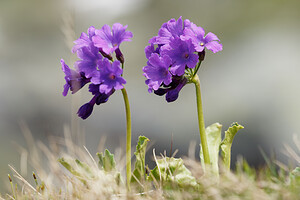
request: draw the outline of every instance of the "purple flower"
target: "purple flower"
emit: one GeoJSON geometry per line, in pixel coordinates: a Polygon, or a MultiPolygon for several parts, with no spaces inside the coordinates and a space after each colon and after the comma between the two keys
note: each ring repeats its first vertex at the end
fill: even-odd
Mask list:
{"type": "Polygon", "coordinates": [[[180,37],[184,32],[183,32],[185,28],[190,26],[190,21],[185,19],[183,23],[182,18],[183,17],[179,17],[177,21],[174,19],[169,20],[168,22],[163,24],[161,28],[159,29],[158,36],[156,36],[150,39],[149,42],[149,43],[158,44],[168,44],[172,38],[180,37]]]}
{"type": "Polygon", "coordinates": [[[76,67],[77,71],[84,72],[86,76],[86,77],[90,78],[94,75],[97,70],[97,66],[99,62],[101,62],[103,57],[100,54],[98,49],[94,47],[90,48],[86,47],[82,47],[82,48],[77,50],[77,56],[81,59],[75,62],[75,69],[76,67]]]}
{"type": "Polygon", "coordinates": [[[148,92],[152,92],[152,89],[157,90],[160,86],[163,83],[167,85],[169,85],[170,84],[172,80],[172,76],[168,69],[172,63],[172,61],[169,56],[165,55],[161,57],[156,53],[153,53],[149,59],[149,61],[145,67],[143,68],[144,74],[144,76],[149,80],[146,80],[146,84],[147,84],[149,88],[148,92]]]}
{"type": "Polygon", "coordinates": [[[87,31],[89,33],[87,34],[83,32],[82,31],[81,37],[74,41],[75,44],[73,48],[72,49],[72,53],[78,52],[76,51],[84,47],[89,47],[93,46],[92,38],[95,34],[95,28],[92,26],[90,26],[87,31]]]}
{"type": "Polygon", "coordinates": [[[91,101],[85,104],[80,107],[77,113],[79,117],[82,117],[80,118],[84,119],[88,118],[91,114],[93,110],[94,105],[95,103],[93,101],[94,97],[91,101]]]}
{"type": "Polygon", "coordinates": [[[170,48],[162,50],[161,54],[163,55],[167,55],[171,58],[173,63],[170,69],[170,70],[173,75],[177,75],[180,76],[184,74],[185,70],[186,67],[190,68],[194,68],[196,65],[198,61],[198,55],[195,54],[195,49],[193,44],[191,40],[188,40],[184,41],[179,38],[175,38],[170,41],[169,46],[170,48]]]}
{"type": "Polygon", "coordinates": [[[184,39],[191,39],[194,45],[197,52],[201,52],[203,51],[205,47],[209,50],[210,50],[214,53],[215,53],[222,50],[222,44],[219,43],[219,40],[220,41],[216,35],[210,32],[205,36],[205,32],[203,28],[202,27],[198,27],[194,25],[194,26],[191,27],[191,29],[185,29],[184,31],[184,35],[181,37],[184,39]]]}
{"type": "Polygon", "coordinates": [[[145,54],[147,59],[149,59],[152,54],[155,53],[159,54],[160,52],[160,47],[161,47],[159,44],[157,48],[154,47],[154,44],[151,43],[150,45],[145,47],[145,54]]]}
{"type": "Polygon", "coordinates": [[[184,78],[180,80],[177,86],[173,89],[171,89],[167,92],[166,97],[166,101],[168,102],[172,102],[176,100],[177,100],[177,99],[179,95],[180,90],[186,85],[187,81],[187,80],[188,79],[184,78]]]}
{"type": "Polygon", "coordinates": [[[92,99],[87,103],[81,106],[78,111],[77,113],[80,118],[84,119],[88,118],[91,114],[93,110],[93,108],[95,104],[99,105],[108,101],[109,97],[113,94],[115,90],[114,89],[109,92],[108,94],[102,93],[100,93],[99,89],[99,85],[91,84],[89,86],[89,91],[94,95],[92,99]]]}
{"type": "Polygon", "coordinates": [[[126,81],[122,76],[123,71],[124,57],[119,47],[123,41],[129,41],[132,36],[132,32],[126,31],[127,26],[124,26],[116,22],[111,29],[108,25],[104,25],[101,30],[97,30],[93,26],[89,27],[87,33],[82,33],[80,37],[74,42],[75,44],[72,50],[73,53],[77,53],[79,60],[74,63],[75,70],[70,69],[65,63],[63,59],[61,61],[62,69],[65,74],[66,83],[64,86],[63,96],[66,96],[69,90],[71,90],[72,94],[76,92],[86,84],[90,82],[89,89],[93,96],[91,100],[80,107],[77,113],[82,119],[88,118],[92,112],[95,104],[99,105],[108,101],[109,98],[115,91],[123,88],[126,81]],[[113,55],[110,54],[115,50],[115,55],[116,61],[113,62],[113,55]],[[120,61],[122,64],[122,69],[120,66],[120,61]]]}
{"type": "Polygon", "coordinates": [[[101,49],[107,54],[109,54],[117,49],[123,41],[132,41],[129,39],[133,37],[133,35],[130,31],[126,31],[127,25],[125,26],[119,23],[115,23],[114,25],[113,23],[112,30],[108,25],[104,25],[100,30],[95,30],[95,35],[92,39],[94,43],[95,46],[101,49]]]}
{"type": "Polygon", "coordinates": [[[161,96],[165,95],[166,93],[166,101],[168,102],[172,102],[176,100],[178,98],[180,90],[186,85],[188,81],[187,78],[180,76],[175,76],[172,78],[172,82],[168,85],[163,87],[164,88],[159,88],[159,89],[154,91],[155,94],[161,96]]]}
{"type": "Polygon", "coordinates": [[[186,84],[191,83],[205,57],[205,48],[215,53],[222,50],[222,44],[218,43],[220,41],[216,35],[210,32],[205,37],[205,32],[203,28],[199,27],[188,19],[182,20],[182,16],[177,19],[172,19],[162,25],[158,32],[158,35],[153,37],[149,40],[150,45],[145,47],[145,53],[147,60],[148,58],[147,65],[143,68],[144,76],[148,79],[144,82],[148,85],[148,91],[152,93],[153,89],[155,94],[161,96],[166,95],[167,102],[172,102],[177,99],[180,91],[186,84]]]}
{"type": "Polygon", "coordinates": [[[63,96],[66,96],[69,90],[69,88],[72,92],[73,95],[75,93],[80,89],[86,84],[90,82],[90,79],[85,77],[85,74],[82,72],[80,73],[76,71],[69,68],[68,65],[66,65],[64,60],[62,58],[61,61],[62,69],[65,74],[65,78],[66,84],[64,85],[63,96]]]}
{"type": "Polygon", "coordinates": [[[99,105],[108,101],[109,98],[115,91],[113,88],[108,94],[102,93],[101,94],[99,90],[100,84],[90,84],[89,86],[89,90],[92,94],[96,96],[96,98],[95,102],[98,106],[99,105]]]}
{"type": "Polygon", "coordinates": [[[123,84],[126,84],[126,80],[121,76],[123,72],[122,68],[120,66],[120,62],[115,60],[112,64],[107,58],[104,58],[104,59],[99,66],[99,68],[98,75],[94,77],[93,78],[92,80],[94,84],[100,84],[99,88],[99,92],[107,94],[110,93],[112,89],[119,90],[123,88],[123,84]]]}

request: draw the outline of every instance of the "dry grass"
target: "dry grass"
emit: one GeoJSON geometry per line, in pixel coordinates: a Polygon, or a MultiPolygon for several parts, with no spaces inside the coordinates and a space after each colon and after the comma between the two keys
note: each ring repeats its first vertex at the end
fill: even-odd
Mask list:
{"type": "MultiPolygon", "coordinates": [[[[27,180],[10,165],[13,174],[12,181],[12,192],[0,197],[0,199],[205,199],[269,199],[300,199],[300,186],[299,182],[293,185],[289,176],[290,168],[278,162],[273,162],[272,167],[269,166],[259,170],[252,169],[242,158],[238,160],[236,172],[228,172],[221,167],[220,174],[220,179],[210,176],[208,171],[204,176],[200,163],[191,158],[185,158],[184,163],[196,179],[199,185],[198,189],[187,188],[183,189],[173,188],[166,189],[158,183],[154,181],[151,183],[147,182],[139,183],[143,190],[142,192],[134,190],[128,192],[124,182],[118,183],[114,173],[109,173],[105,172],[99,168],[97,162],[85,147],[79,147],[71,140],[70,131],[66,128],[64,138],[51,138],[48,145],[39,141],[35,141],[26,125],[22,123],[22,127],[27,143],[28,141],[28,148],[20,148],[22,152],[21,172],[26,174],[28,168],[27,163],[29,163],[36,173],[37,178],[36,181],[32,178],[27,180]],[[76,169],[81,175],[79,176],[72,174],[56,161],[61,157],[70,160],[78,159],[87,164],[90,168],[91,173],[87,174],[82,168],[78,167],[76,169]]],[[[299,166],[299,160],[300,144],[298,139],[295,135],[294,141],[298,149],[294,150],[286,145],[286,152],[299,166]]],[[[122,153],[118,152],[115,156],[118,170],[124,171],[124,162],[122,153]]]]}

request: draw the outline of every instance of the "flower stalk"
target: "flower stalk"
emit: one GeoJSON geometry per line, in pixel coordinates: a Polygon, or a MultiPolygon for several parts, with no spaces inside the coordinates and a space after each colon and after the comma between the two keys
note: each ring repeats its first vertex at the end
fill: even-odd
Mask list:
{"type": "Polygon", "coordinates": [[[208,165],[210,164],[210,160],[208,146],[205,129],[204,117],[203,114],[202,103],[200,86],[200,82],[199,78],[197,74],[195,74],[195,75],[192,80],[192,81],[195,85],[196,91],[197,111],[198,115],[198,122],[200,135],[201,145],[202,150],[205,164],[208,165]]]}
{"type": "Polygon", "coordinates": [[[126,115],[126,152],[126,173],[127,185],[129,192],[130,190],[131,170],[131,129],[131,115],[129,102],[127,92],[125,88],[125,87],[122,89],[121,90],[123,95],[125,107],[126,115]]]}

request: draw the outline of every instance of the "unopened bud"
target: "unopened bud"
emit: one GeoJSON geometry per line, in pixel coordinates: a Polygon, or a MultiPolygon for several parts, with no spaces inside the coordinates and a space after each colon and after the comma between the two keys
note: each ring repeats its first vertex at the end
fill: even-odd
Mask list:
{"type": "Polygon", "coordinates": [[[123,65],[124,61],[124,58],[122,53],[118,47],[115,51],[116,55],[116,57],[123,65]]]}
{"type": "Polygon", "coordinates": [[[109,58],[107,59],[112,60],[113,59],[111,55],[110,54],[106,54],[101,48],[99,51],[102,55],[104,57],[109,58]]]}
{"type": "Polygon", "coordinates": [[[203,61],[205,57],[205,50],[201,51],[203,52],[198,52],[199,60],[199,61],[203,61]]]}

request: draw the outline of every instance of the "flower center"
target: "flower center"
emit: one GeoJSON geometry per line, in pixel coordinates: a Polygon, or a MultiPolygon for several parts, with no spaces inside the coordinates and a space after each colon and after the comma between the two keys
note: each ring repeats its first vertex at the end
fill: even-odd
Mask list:
{"type": "Polygon", "coordinates": [[[201,41],[200,46],[204,46],[204,43],[202,42],[201,41]]]}
{"type": "Polygon", "coordinates": [[[117,78],[116,77],[114,74],[110,74],[109,77],[112,81],[113,80],[117,78]]]}
{"type": "Polygon", "coordinates": [[[115,47],[119,44],[116,43],[114,43],[113,46],[115,47]]]}
{"type": "Polygon", "coordinates": [[[185,53],[184,56],[184,58],[187,58],[185,59],[189,58],[189,54],[187,53],[185,53]]]}

